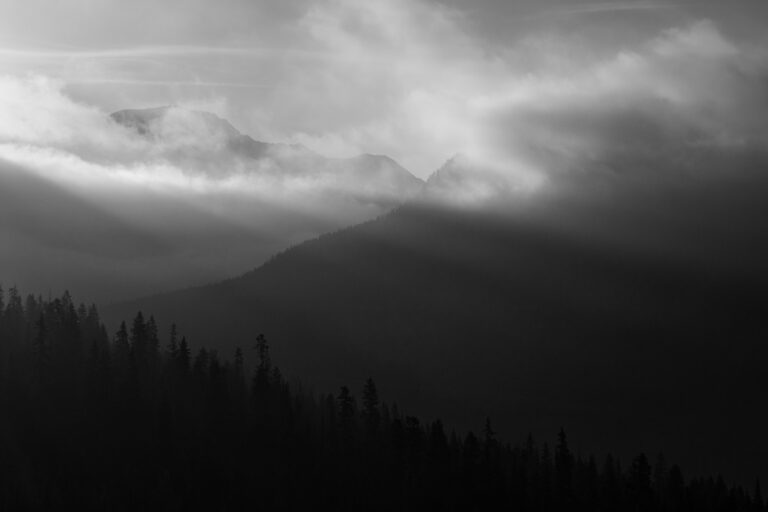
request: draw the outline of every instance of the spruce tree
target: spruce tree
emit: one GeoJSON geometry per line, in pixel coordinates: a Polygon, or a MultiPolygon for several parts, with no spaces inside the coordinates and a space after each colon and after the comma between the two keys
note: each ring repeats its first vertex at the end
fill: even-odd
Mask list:
{"type": "Polygon", "coordinates": [[[363,391],[363,409],[362,413],[368,433],[373,434],[378,430],[380,421],[379,400],[377,388],[372,378],[369,377],[366,381],[363,391]]]}
{"type": "Polygon", "coordinates": [[[178,367],[184,374],[188,373],[190,369],[190,364],[191,354],[189,346],[187,342],[186,337],[182,337],[181,341],[179,344],[179,349],[177,361],[178,367]]]}

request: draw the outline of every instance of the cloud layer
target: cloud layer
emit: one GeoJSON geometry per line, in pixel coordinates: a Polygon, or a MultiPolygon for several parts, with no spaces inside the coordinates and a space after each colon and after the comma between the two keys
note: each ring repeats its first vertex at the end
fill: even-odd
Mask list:
{"type": "Polygon", "coordinates": [[[278,251],[316,235],[375,217],[402,199],[403,187],[419,187],[418,181],[390,160],[371,156],[349,161],[329,160],[289,146],[262,145],[242,135],[220,118],[213,124],[191,111],[172,107],[152,123],[150,135],[116,122],[100,109],[71,99],[64,91],[62,82],[38,76],[24,78],[0,76],[0,110],[6,114],[0,122],[0,244],[1,282],[43,293],[49,286],[70,287],[90,299],[106,300],[155,292],[220,279],[250,270],[278,251]],[[268,148],[257,158],[235,151],[230,145],[233,140],[268,148]]]}
{"type": "Polygon", "coordinates": [[[592,165],[615,158],[634,159],[639,163],[664,165],[704,147],[733,148],[751,146],[765,147],[768,140],[768,123],[759,113],[768,106],[768,95],[764,86],[766,69],[762,56],[741,48],[723,36],[711,21],[700,21],[688,26],[668,30],[635,50],[621,52],[607,60],[596,63],[568,76],[530,76],[511,87],[507,94],[482,101],[490,122],[488,134],[494,145],[519,154],[546,154],[562,157],[559,166],[592,165]]]}
{"type": "MultiPolygon", "coordinates": [[[[744,2],[741,16],[709,0],[694,4],[675,2],[522,2],[513,6],[489,0],[476,3],[392,0],[360,3],[350,0],[307,0],[278,8],[270,3],[231,1],[214,9],[195,1],[181,10],[176,2],[141,4],[149,13],[139,31],[131,15],[116,19],[117,6],[106,2],[97,9],[98,23],[71,20],[83,30],[68,35],[50,18],[32,19],[32,7],[18,6],[16,17],[29,15],[28,32],[39,39],[54,33],[52,41],[29,42],[19,35],[0,54],[0,70],[15,74],[27,69],[62,79],[66,94],[105,111],[177,103],[214,111],[257,139],[300,143],[326,156],[347,157],[361,153],[387,154],[424,179],[457,152],[520,172],[543,166],[531,160],[532,148],[559,146],[562,152],[595,155],[607,146],[654,145],[653,136],[675,145],[680,137],[700,142],[761,143],[766,131],[756,113],[765,102],[766,40],[747,28],[750,20],[766,15],[756,2],[744,2]]],[[[55,15],[67,20],[75,10],[94,7],[79,0],[55,15]]]]}
{"type": "MultiPolygon", "coordinates": [[[[507,3],[485,0],[474,11],[460,1],[400,0],[307,0],[281,7],[238,0],[212,10],[208,2],[140,2],[154,16],[120,16],[121,5],[76,1],[36,18],[35,2],[16,6],[14,23],[0,5],[0,94],[0,177],[30,195],[20,222],[4,226],[5,247],[30,245],[30,252],[69,251],[71,261],[106,232],[133,233],[136,275],[162,260],[173,276],[162,282],[165,288],[247,270],[288,244],[383,213],[396,190],[382,190],[379,177],[399,170],[397,164],[381,157],[332,160],[364,153],[389,155],[423,179],[459,153],[431,185],[450,202],[473,203],[503,193],[581,187],[596,175],[648,176],[656,180],[667,174],[723,174],[748,155],[765,151],[768,140],[768,41],[710,1],[696,4],[712,8],[687,11],[681,2],[669,7],[643,2],[520,3],[515,12],[507,3]],[[281,142],[254,161],[231,149],[229,134],[188,115],[184,109],[171,109],[149,138],[109,118],[110,111],[172,104],[216,113],[256,139],[281,142]],[[44,200],[66,211],[76,205],[108,220],[96,225],[61,215],[56,228],[40,228],[34,189],[45,187],[44,200]],[[86,9],[97,9],[90,19],[79,15],[86,9]],[[195,261],[186,271],[180,261],[195,261]]],[[[110,268],[116,254],[91,250],[97,268],[110,268]]]]}

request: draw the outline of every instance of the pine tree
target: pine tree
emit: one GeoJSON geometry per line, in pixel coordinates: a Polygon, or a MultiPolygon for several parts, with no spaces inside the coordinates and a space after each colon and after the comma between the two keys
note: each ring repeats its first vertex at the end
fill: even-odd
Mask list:
{"type": "Polygon", "coordinates": [[[366,381],[363,391],[363,409],[362,413],[365,423],[367,432],[371,435],[375,433],[378,430],[380,421],[379,402],[378,394],[376,386],[372,378],[369,377],[366,381]]]}
{"type": "Polygon", "coordinates": [[[170,329],[169,342],[166,351],[168,358],[172,361],[176,361],[179,354],[179,350],[177,338],[177,328],[175,323],[173,323],[170,329]]]}
{"type": "Polygon", "coordinates": [[[153,360],[157,358],[159,351],[159,341],[158,330],[156,322],[154,316],[150,316],[150,317],[146,325],[147,347],[150,360],[153,360]]]}
{"type": "Polygon", "coordinates": [[[198,352],[194,359],[192,367],[192,372],[193,376],[201,382],[207,377],[209,368],[210,360],[210,355],[208,351],[203,346],[198,352]]]}
{"type": "Polygon", "coordinates": [[[567,501],[571,498],[573,471],[573,457],[568,446],[567,437],[563,428],[561,428],[558,434],[558,442],[555,449],[555,467],[557,486],[557,491],[560,498],[567,501]]]}
{"type": "Polygon", "coordinates": [[[256,347],[259,367],[264,369],[267,372],[270,368],[271,364],[269,352],[269,346],[267,340],[263,334],[259,334],[256,339],[256,347]]]}
{"type": "Polygon", "coordinates": [[[114,344],[115,356],[118,364],[124,367],[127,365],[130,349],[129,338],[125,321],[122,321],[114,339],[114,344]]]}
{"type": "Polygon", "coordinates": [[[147,326],[141,311],[139,311],[133,321],[130,333],[130,338],[131,350],[135,361],[140,367],[144,366],[147,360],[148,350],[147,326]]]}
{"type": "Polygon", "coordinates": [[[44,316],[41,312],[36,324],[37,332],[33,348],[35,360],[35,366],[38,382],[41,383],[47,376],[49,369],[50,353],[50,349],[48,345],[48,337],[49,335],[44,316]]]}
{"type": "Polygon", "coordinates": [[[263,334],[259,334],[256,339],[256,344],[255,348],[257,352],[257,356],[258,360],[256,372],[254,379],[254,389],[258,392],[265,390],[269,387],[269,384],[271,365],[268,342],[263,334]]]}
{"type": "Polygon", "coordinates": [[[177,361],[178,367],[182,372],[183,374],[187,374],[190,369],[190,364],[191,354],[189,346],[187,342],[186,337],[182,337],[182,339],[179,345],[179,349],[177,361]]]}
{"type": "Polygon", "coordinates": [[[633,459],[629,475],[629,487],[632,494],[633,502],[637,504],[641,510],[646,510],[650,509],[652,502],[651,473],[652,469],[645,454],[642,453],[633,459]]]}
{"type": "Polygon", "coordinates": [[[355,403],[348,387],[346,386],[342,386],[337,398],[338,408],[338,416],[342,434],[348,442],[352,436],[352,430],[354,425],[355,407],[355,403]]]}
{"type": "Polygon", "coordinates": [[[241,380],[244,374],[244,358],[242,350],[240,347],[237,347],[235,351],[234,358],[234,367],[235,377],[239,380],[241,380]]]}
{"type": "Polygon", "coordinates": [[[496,440],[495,436],[497,436],[492,428],[491,422],[489,417],[486,417],[486,419],[483,431],[484,439],[484,443],[486,451],[488,451],[494,447],[495,447],[496,440]]]}
{"type": "Polygon", "coordinates": [[[7,303],[3,312],[3,320],[5,333],[8,339],[19,345],[23,341],[24,325],[24,311],[20,295],[17,288],[14,286],[8,290],[8,296],[7,303]]]}

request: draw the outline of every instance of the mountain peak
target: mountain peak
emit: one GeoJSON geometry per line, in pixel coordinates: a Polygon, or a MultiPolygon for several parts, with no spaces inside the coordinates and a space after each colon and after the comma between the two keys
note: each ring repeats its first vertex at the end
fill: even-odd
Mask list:
{"type": "Polygon", "coordinates": [[[235,139],[244,135],[228,121],[211,112],[187,109],[174,104],[170,105],[143,109],[128,109],[115,112],[110,115],[113,120],[122,125],[135,130],[141,135],[156,138],[164,138],[187,134],[195,134],[216,135],[228,139],[235,139]]]}
{"type": "Polygon", "coordinates": [[[426,182],[426,199],[463,205],[479,205],[498,200],[506,200],[513,197],[518,200],[540,184],[540,179],[512,162],[495,162],[491,160],[474,158],[462,153],[457,153],[449,159],[438,169],[429,176],[426,182]]]}
{"type": "Polygon", "coordinates": [[[258,175],[275,180],[288,180],[310,176],[317,190],[333,189],[369,203],[379,201],[389,204],[412,198],[421,191],[424,182],[414,176],[389,156],[377,154],[363,154],[350,158],[327,158],[299,144],[261,142],[239,131],[228,121],[210,112],[187,109],[174,104],[152,108],[120,110],[111,114],[111,119],[149,141],[145,148],[151,157],[159,157],[176,165],[186,173],[201,174],[216,178],[224,178],[237,174],[258,175]]]}

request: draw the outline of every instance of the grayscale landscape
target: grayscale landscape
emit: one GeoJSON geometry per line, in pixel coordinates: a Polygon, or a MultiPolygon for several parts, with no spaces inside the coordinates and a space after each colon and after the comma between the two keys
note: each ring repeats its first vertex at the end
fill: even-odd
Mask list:
{"type": "Polygon", "coordinates": [[[412,0],[164,1],[10,0],[0,4],[0,456],[0,510],[168,510],[306,510],[490,510],[765,511],[762,483],[768,482],[768,42],[768,5],[761,1],[412,0]]]}

